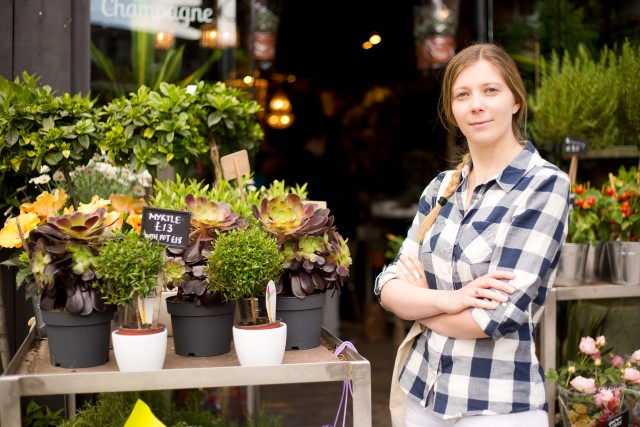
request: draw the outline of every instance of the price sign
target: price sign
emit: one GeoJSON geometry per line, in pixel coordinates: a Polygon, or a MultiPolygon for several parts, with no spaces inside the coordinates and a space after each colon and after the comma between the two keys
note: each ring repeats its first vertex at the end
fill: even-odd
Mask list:
{"type": "Polygon", "coordinates": [[[563,142],[562,149],[563,153],[570,155],[575,155],[584,154],[588,152],[589,147],[589,143],[587,140],[583,140],[566,137],[563,142]]]}
{"type": "Polygon", "coordinates": [[[143,206],[141,231],[146,237],[163,245],[179,248],[187,248],[188,242],[190,220],[191,212],[155,208],[143,206]]]}

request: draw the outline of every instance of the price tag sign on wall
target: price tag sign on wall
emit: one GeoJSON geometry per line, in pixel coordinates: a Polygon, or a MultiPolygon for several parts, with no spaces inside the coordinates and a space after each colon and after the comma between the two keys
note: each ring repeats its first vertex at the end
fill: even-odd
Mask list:
{"type": "Polygon", "coordinates": [[[586,140],[577,139],[566,137],[562,145],[562,149],[563,153],[570,155],[578,155],[587,153],[589,149],[589,142],[586,140]]]}
{"type": "Polygon", "coordinates": [[[141,231],[146,237],[163,245],[178,248],[187,248],[188,242],[190,220],[191,212],[155,208],[143,206],[141,231]]]}

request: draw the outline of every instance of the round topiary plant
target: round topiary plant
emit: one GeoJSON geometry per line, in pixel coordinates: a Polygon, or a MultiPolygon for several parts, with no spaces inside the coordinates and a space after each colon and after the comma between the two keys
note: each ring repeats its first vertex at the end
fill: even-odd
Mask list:
{"type": "MultiPolygon", "coordinates": [[[[214,287],[227,301],[231,301],[243,298],[254,298],[265,291],[267,285],[270,280],[277,281],[284,270],[284,257],[280,252],[276,240],[265,230],[256,226],[251,226],[247,228],[234,230],[222,234],[218,237],[207,261],[207,269],[209,274],[210,286],[214,287]]],[[[256,323],[255,310],[251,310],[254,317],[252,322],[256,323]]]]}
{"type": "MultiPolygon", "coordinates": [[[[101,277],[100,282],[105,300],[110,304],[120,306],[131,305],[135,308],[137,329],[143,328],[138,299],[143,299],[154,292],[159,285],[158,275],[165,269],[165,248],[149,239],[139,236],[134,230],[130,230],[125,234],[120,234],[104,243],[99,253],[98,260],[97,274],[101,277]]],[[[157,327],[158,315],[154,310],[152,328],[157,327]]]]}

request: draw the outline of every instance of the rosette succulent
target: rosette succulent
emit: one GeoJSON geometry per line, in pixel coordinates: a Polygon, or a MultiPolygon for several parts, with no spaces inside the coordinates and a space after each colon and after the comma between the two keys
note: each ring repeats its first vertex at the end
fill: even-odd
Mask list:
{"type": "Polygon", "coordinates": [[[253,206],[254,215],[266,230],[275,236],[285,258],[284,265],[285,269],[277,285],[277,292],[302,298],[315,292],[324,292],[330,289],[340,292],[344,278],[348,276],[351,259],[347,243],[333,225],[334,217],[329,215],[329,209],[321,208],[311,203],[304,203],[300,197],[294,194],[289,194],[282,198],[263,199],[259,207],[253,206]]]}
{"type": "Polygon", "coordinates": [[[99,250],[104,241],[111,237],[112,233],[105,221],[105,209],[101,208],[92,213],[77,212],[57,217],[50,217],[46,223],[32,231],[29,236],[28,248],[30,253],[30,266],[41,294],[40,303],[42,309],[49,310],[64,308],[71,313],[86,315],[94,310],[105,311],[105,306],[97,290],[93,285],[96,276],[97,258],[99,250]]]}
{"type": "Polygon", "coordinates": [[[205,268],[206,260],[211,251],[213,243],[222,232],[247,227],[248,221],[236,213],[232,212],[230,206],[225,202],[217,202],[208,200],[201,196],[196,197],[192,194],[188,194],[185,198],[185,202],[191,213],[189,243],[187,249],[168,248],[170,263],[173,273],[171,278],[166,281],[169,289],[178,288],[178,299],[191,300],[197,305],[210,305],[221,302],[220,296],[209,284],[208,275],[205,268]]]}

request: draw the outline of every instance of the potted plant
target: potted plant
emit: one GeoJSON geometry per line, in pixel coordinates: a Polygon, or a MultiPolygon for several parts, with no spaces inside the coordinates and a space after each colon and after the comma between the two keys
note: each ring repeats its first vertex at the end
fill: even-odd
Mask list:
{"type": "Polygon", "coordinates": [[[591,282],[602,277],[605,259],[603,247],[603,242],[607,240],[610,232],[608,222],[602,221],[602,195],[599,189],[590,187],[589,183],[585,184],[572,184],[572,202],[570,214],[569,228],[566,241],[562,250],[555,282],[558,286],[573,286],[591,282]]]}
{"type": "Polygon", "coordinates": [[[41,315],[47,325],[46,334],[49,339],[49,352],[52,365],[70,368],[94,366],[108,362],[109,332],[110,324],[113,314],[104,304],[96,284],[97,255],[101,246],[112,234],[108,226],[114,221],[113,216],[106,213],[104,208],[91,209],[60,215],[66,200],[65,191],[57,191],[52,194],[44,191],[33,204],[21,205],[22,214],[10,220],[0,232],[0,245],[7,247],[21,247],[25,250],[12,260],[11,264],[20,268],[17,279],[19,284],[26,283],[26,294],[33,300],[38,302],[36,316],[41,315]]]}
{"type": "Polygon", "coordinates": [[[221,235],[217,238],[207,261],[207,268],[210,282],[226,301],[247,299],[252,307],[248,316],[240,319],[233,327],[233,337],[235,350],[242,365],[280,364],[282,360],[286,343],[287,325],[277,319],[273,320],[259,315],[257,297],[264,292],[270,280],[277,281],[284,268],[284,258],[274,237],[260,227],[254,225],[243,229],[232,230],[221,235]]]}
{"type": "Polygon", "coordinates": [[[211,251],[215,240],[223,233],[246,226],[246,220],[233,213],[227,203],[211,201],[203,196],[196,197],[192,194],[186,194],[185,203],[191,214],[188,245],[186,249],[167,247],[168,265],[165,279],[169,288],[177,288],[177,294],[166,299],[168,312],[171,316],[174,332],[175,353],[181,355],[209,356],[227,353],[230,349],[235,301],[224,299],[221,293],[209,281],[206,266],[207,258],[211,251]],[[202,331],[216,331],[216,333],[203,336],[202,331]]]}
{"type": "Polygon", "coordinates": [[[605,148],[620,142],[617,123],[618,105],[619,101],[615,58],[612,52],[605,48],[601,53],[598,61],[592,60],[584,50],[573,57],[566,51],[560,61],[560,55],[554,52],[550,61],[542,61],[542,69],[540,85],[530,97],[529,104],[533,117],[531,124],[531,133],[534,141],[543,146],[559,160],[561,156],[561,146],[566,137],[588,140],[590,149],[605,148]]]}
{"type": "Polygon", "coordinates": [[[88,96],[64,94],[57,96],[50,86],[38,87],[38,77],[25,73],[14,82],[7,81],[0,76],[0,146],[0,172],[10,171],[17,175],[39,170],[43,166],[60,169],[67,183],[67,190],[74,206],[78,206],[71,179],[69,174],[75,167],[85,165],[95,153],[98,135],[93,101],[88,96]]]}
{"type": "Polygon", "coordinates": [[[177,167],[197,160],[205,153],[210,151],[217,178],[221,178],[220,156],[244,148],[254,154],[263,135],[256,114],[262,109],[257,102],[250,100],[245,92],[220,82],[212,84],[201,82],[188,88],[162,82],[156,92],[142,85],[137,92],[113,100],[100,111],[100,148],[105,151],[112,161],[118,163],[130,163],[136,171],[149,165],[163,168],[169,165],[177,167]]]}
{"type": "Polygon", "coordinates": [[[557,370],[549,370],[546,375],[547,381],[557,382],[559,405],[565,427],[587,425],[607,426],[612,425],[627,425],[629,418],[629,408],[625,403],[626,397],[633,395],[631,387],[640,382],[640,372],[637,365],[638,361],[635,353],[626,360],[621,356],[614,353],[606,348],[606,339],[603,335],[596,338],[586,336],[581,338],[577,360],[570,360],[563,366],[557,370]],[[615,420],[620,424],[611,424],[615,420]]]}
{"type": "Polygon", "coordinates": [[[128,308],[119,320],[119,328],[113,331],[111,336],[116,360],[121,371],[141,371],[162,369],[166,352],[167,336],[166,327],[158,322],[162,288],[163,286],[162,274],[165,268],[165,248],[149,239],[139,235],[133,229],[126,232],[118,234],[104,243],[99,253],[97,271],[100,276],[99,282],[106,302],[116,306],[128,308]],[[155,292],[156,304],[154,308],[151,324],[143,323],[140,313],[139,300],[155,292]],[[134,319],[129,320],[131,314],[135,315],[134,319]]]}
{"type": "Polygon", "coordinates": [[[610,237],[607,243],[607,251],[611,272],[611,279],[613,283],[628,285],[640,285],[640,278],[637,273],[636,267],[640,262],[640,243],[637,239],[640,235],[640,175],[634,166],[628,170],[623,166],[618,169],[618,175],[609,174],[609,182],[604,191],[606,195],[603,199],[605,205],[603,221],[610,226],[610,237]]]}
{"type": "Polygon", "coordinates": [[[350,252],[346,242],[333,225],[333,216],[329,215],[330,211],[313,203],[305,203],[298,194],[289,193],[271,198],[267,197],[263,198],[259,206],[254,206],[254,215],[265,229],[276,238],[284,257],[284,271],[278,283],[278,314],[289,326],[287,341],[287,349],[303,349],[316,347],[320,344],[322,311],[325,300],[325,292],[329,290],[339,294],[345,279],[348,275],[351,262],[350,252]]]}

